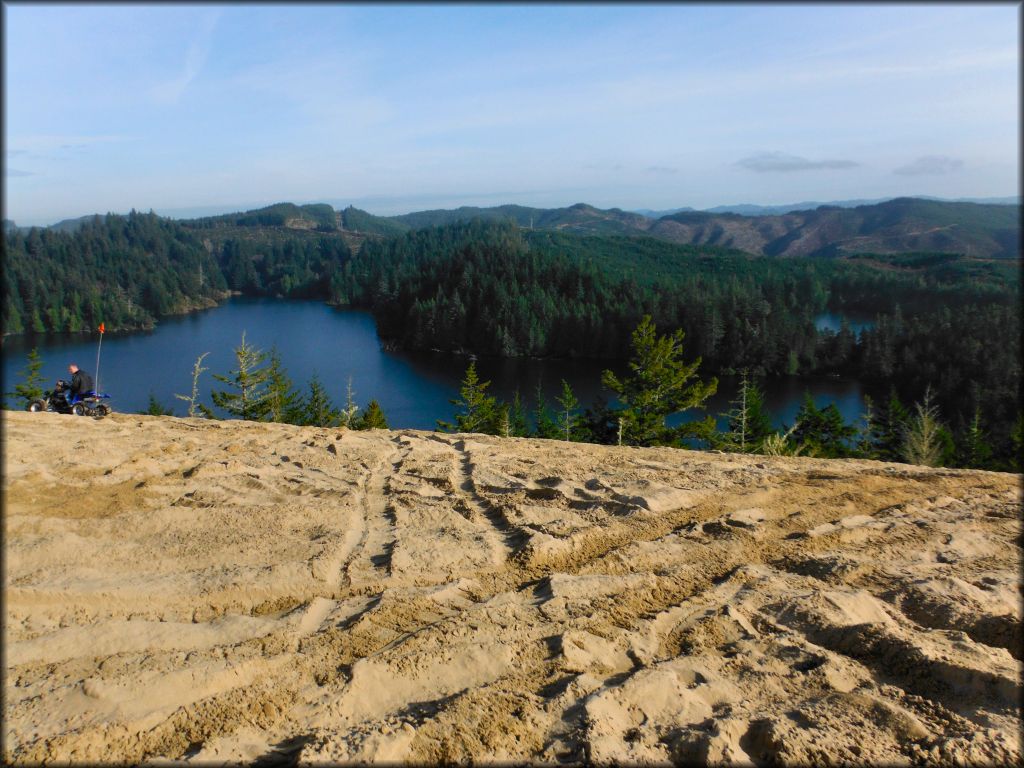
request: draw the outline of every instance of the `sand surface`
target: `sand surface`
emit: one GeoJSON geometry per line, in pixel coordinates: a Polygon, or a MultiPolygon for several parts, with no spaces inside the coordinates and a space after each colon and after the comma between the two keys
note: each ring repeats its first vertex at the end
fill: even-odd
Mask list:
{"type": "Polygon", "coordinates": [[[350,761],[606,763],[1012,763],[1020,759],[1021,633],[1021,499],[1018,475],[923,468],[874,462],[791,459],[414,432],[366,432],[122,415],[105,419],[4,412],[5,582],[4,761],[256,763],[262,765],[350,761]]]}

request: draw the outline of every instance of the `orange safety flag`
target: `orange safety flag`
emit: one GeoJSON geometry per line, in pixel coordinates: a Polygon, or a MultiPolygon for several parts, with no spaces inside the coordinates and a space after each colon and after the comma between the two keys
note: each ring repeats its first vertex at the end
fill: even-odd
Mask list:
{"type": "Polygon", "coordinates": [[[104,334],[105,332],[105,324],[101,322],[99,326],[99,330],[100,334],[104,334]]]}

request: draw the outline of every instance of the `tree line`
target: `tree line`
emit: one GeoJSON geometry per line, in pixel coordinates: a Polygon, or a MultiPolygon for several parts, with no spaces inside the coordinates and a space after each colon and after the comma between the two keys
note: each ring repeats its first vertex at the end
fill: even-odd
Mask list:
{"type": "Polygon", "coordinates": [[[1020,472],[1024,466],[1024,422],[1019,418],[1011,428],[1008,450],[1000,451],[976,410],[967,426],[955,432],[942,419],[931,388],[926,386],[922,399],[907,407],[894,390],[879,404],[866,397],[867,409],[857,424],[847,423],[834,403],[821,407],[806,393],[792,425],[776,430],[757,381],[746,372],[726,418],[726,430],[718,430],[714,416],[670,427],[670,417],[702,406],[718,387],[715,377],[703,382],[697,373],[702,360],[684,361],[683,331],[660,337],[650,317],[646,315],[632,334],[632,353],[628,374],[621,377],[606,369],[601,382],[616,398],[612,405],[606,399],[584,408],[566,381],[553,405],[546,402],[538,388],[533,414],[527,414],[519,394],[508,404],[487,393],[489,382],[481,381],[472,362],[468,366],[457,398],[451,401],[457,410],[451,422],[438,421],[438,428],[447,431],[478,432],[509,437],[533,437],[605,444],[707,448],[732,452],[831,458],[860,458],[933,466],[947,466],[1020,472]]]}
{"type": "MultiPolygon", "coordinates": [[[[645,316],[631,334],[631,354],[627,374],[602,373],[602,385],[614,396],[583,407],[567,381],[552,405],[538,387],[531,412],[518,392],[509,404],[486,392],[491,384],[479,378],[474,361],[467,366],[451,421],[438,421],[438,430],[619,445],[706,448],[731,452],[830,458],[863,458],[923,465],[1018,471],[1024,468],[1024,422],[1019,418],[1010,431],[1010,451],[1002,451],[983,424],[978,407],[968,425],[954,432],[942,419],[929,385],[921,400],[907,407],[893,389],[880,404],[866,397],[867,410],[857,424],[847,423],[834,403],[820,408],[807,393],[791,425],[777,431],[756,379],[745,372],[722,431],[713,416],[672,426],[672,417],[700,407],[717,391],[717,378],[700,378],[701,359],[685,360],[684,331],[659,336],[651,316],[645,316]]],[[[362,411],[356,404],[350,378],[343,407],[338,407],[315,373],[302,393],[290,379],[275,348],[268,353],[248,343],[244,334],[234,353],[237,366],[225,373],[211,374],[216,383],[210,392],[213,408],[199,398],[205,352],[194,362],[191,393],[175,395],[187,404],[186,416],[214,419],[223,417],[309,426],[388,429],[387,420],[379,403],[372,399],[362,411]]],[[[20,382],[7,395],[28,403],[42,395],[42,360],[33,348],[20,382]]],[[[146,415],[175,415],[151,394],[146,415]]]]}
{"type": "MultiPolygon", "coordinates": [[[[305,393],[296,386],[284,368],[276,347],[267,352],[248,343],[244,331],[239,345],[234,351],[236,367],[225,373],[211,375],[218,384],[210,391],[213,408],[200,401],[199,382],[201,374],[207,370],[202,364],[207,352],[198,357],[192,370],[192,388],[190,394],[177,394],[176,398],[187,403],[187,416],[215,419],[225,416],[248,420],[291,424],[301,426],[344,427],[361,430],[389,428],[386,417],[377,400],[372,399],[363,410],[356,404],[351,379],[348,384],[344,407],[337,407],[317,374],[311,375],[305,393]]],[[[143,413],[150,415],[174,415],[172,409],[160,404],[151,393],[148,407],[143,413]]]]}

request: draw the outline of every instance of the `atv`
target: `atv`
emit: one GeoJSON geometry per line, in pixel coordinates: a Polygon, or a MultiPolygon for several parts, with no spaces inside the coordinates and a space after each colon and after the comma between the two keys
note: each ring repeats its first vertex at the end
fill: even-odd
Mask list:
{"type": "Polygon", "coordinates": [[[97,418],[102,418],[112,412],[112,408],[101,400],[109,399],[110,395],[91,391],[82,396],[69,396],[69,383],[63,380],[58,380],[53,390],[44,393],[44,397],[28,403],[27,410],[31,412],[38,412],[45,411],[82,416],[88,415],[97,418]]]}

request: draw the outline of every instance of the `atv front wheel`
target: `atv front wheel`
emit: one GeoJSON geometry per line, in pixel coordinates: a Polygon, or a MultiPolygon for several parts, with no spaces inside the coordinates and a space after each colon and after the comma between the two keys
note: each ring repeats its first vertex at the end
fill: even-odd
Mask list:
{"type": "Polygon", "coordinates": [[[98,419],[99,418],[103,418],[111,413],[111,408],[105,404],[101,404],[96,406],[93,410],[93,416],[98,419]]]}
{"type": "Polygon", "coordinates": [[[45,401],[41,400],[34,400],[28,404],[27,409],[30,412],[40,412],[46,410],[46,405],[45,401]]]}
{"type": "Polygon", "coordinates": [[[72,406],[71,410],[72,414],[78,416],[82,416],[86,415],[87,411],[86,406],[82,403],[77,403],[72,406]]]}

